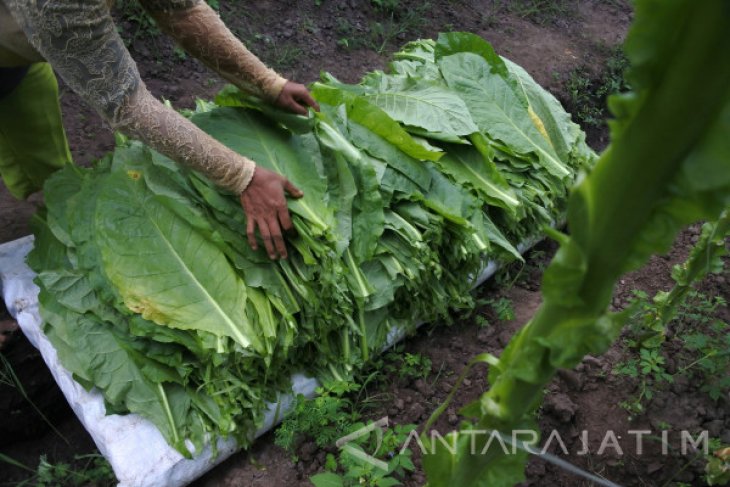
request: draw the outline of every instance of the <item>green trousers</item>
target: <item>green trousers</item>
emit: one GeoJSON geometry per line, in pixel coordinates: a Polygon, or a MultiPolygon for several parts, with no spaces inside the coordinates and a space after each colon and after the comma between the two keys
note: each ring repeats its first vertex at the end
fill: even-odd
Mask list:
{"type": "Polygon", "coordinates": [[[70,151],[62,123],[58,92],[58,84],[52,69],[48,63],[36,63],[31,66],[20,84],[0,100],[0,175],[12,195],[19,199],[24,199],[31,194],[42,189],[44,181],[55,171],[72,162],[70,151]]]}

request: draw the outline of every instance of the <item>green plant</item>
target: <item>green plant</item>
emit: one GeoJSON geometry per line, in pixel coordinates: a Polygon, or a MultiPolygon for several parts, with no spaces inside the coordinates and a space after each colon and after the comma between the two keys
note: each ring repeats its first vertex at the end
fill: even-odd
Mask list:
{"type": "MultiPolygon", "coordinates": [[[[686,364],[679,369],[678,373],[694,375],[702,381],[702,390],[708,393],[712,399],[717,400],[730,389],[730,376],[727,372],[730,368],[730,325],[720,320],[715,320],[704,331],[697,331],[683,336],[684,348],[688,353],[685,359],[686,364]]],[[[718,297],[715,302],[724,306],[726,302],[718,297]]]]}
{"type": "Polygon", "coordinates": [[[293,42],[276,42],[267,34],[257,33],[253,35],[253,40],[259,44],[259,54],[263,61],[277,69],[283,71],[292,68],[301,56],[302,52],[301,48],[293,42]]]}
{"type": "Polygon", "coordinates": [[[607,100],[610,95],[624,92],[630,89],[624,74],[628,66],[628,61],[620,46],[612,49],[605,62],[605,69],[601,70],[598,76],[594,75],[591,67],[578,67],[570,72],[565,83],[568,94],[567,104],[570,111],[581,125],[587,127],[600,127],[604,125],[609,115],[607,107],[607,100]]]}
{"type": "Polygon", "coordinates": [[[187,52],[183,49],[178,46],[174,46],[174,54],[178,60],[183,61],[187,59],[187,52]]]}
{"type": "Polygon", "coordinates": [[[495,300],[490,300],[489,304],[492,308],[500,321],[511,321],[515,319],[515,314],[514,307],[512,302],[509,298],[501,297],[495,300]]]}
{"type": "Polygon", "coordinates": [[[310,17],[307,16],[302,19],[301,26],[304,31],[310,34],[317,34],[320,32],[320,28],[318,27],[316,22],[310,17]]]}
{"type": "Polygon", "coordinates": [[[425,23],[425,15],[430,8],[430,2],[424,2],[412,7],[405,8],[398,0],[372,0],[380,12],[378,18],[371,21],[365,32],[360,32],[347,18],[341,17],[336,18],[335,32],[339,36],[336,44],[345,49],[359,49],[364,48],[373,50],[381,54],[391,47],[395,40],[404,34],[418,32],[425,23]]]}
{"type": "MultiPolygon", "coordinates": [[[[515,319],[515,312],[513,303],[508,297],[491,297],[485,298],[477,298],[474,319],[476,324],[480,327],[485,327],[490,325],[489,319],[484,315],[479,313],[483,308],[487,307],[495,314],[498,321],[510,321],[515,319]]],[[[463,317],[463,319],[468,319],[472,314],[471,312],[463,317]]],[[[513,281],[510,278],[508,282],[513,281]]]]}
{"type": "MultiPolygon", "coordinates": [[[[353,487],[357,486],[380,487],[388,487],[402,484],[397,480],[416,468],[411,460],[412,450],[403,447],[410,433],[415,429],[415,425],[398,425],[382,432],[382,438],[372,434],[358,438],[349,444],[353,448],[360,450],[377,459],[384,459],[387,467],[384,469],[355,456],[348,450],[342,449],[336,459],[333,455],[328,456],[326,466],[327,471],[313,476],[309,479],[317,487],[353,487]]],[[[353,431],[360,429],[365,425],[360,423],[353,426],[353,431]]]]}
{"type": "Polygon", "coordinates": [[[730,447],[722,447],[716,443],[711,454],[706,457],[705,478],[709,486],[721,486],[730,484],[730,447]]]}
{"type": "Polygon", "coordinates": [[[726,210],[716,222],[708,222],[703,225],[701,235],[686,261],[680,265],[675,265],[672,270],[672,278],[676,284],[669,292],[658,292],[650,302],[646,293],[635,291],[631,308],[634,310],[630,321],[630,328],[636,337],[636,342],[633,346],[656,348],[663,343],[667,327],[675,320],[678,333],[686,331],[688,322],[697,325],[705,325],[712,320],[716,308],[724,304],[724,299],[718,296],[713,303],[693,289],[694,285],[710,273],[721,273],[724,267],[722,258],[727,252],[725,246],[725,237],[730,234],[730,212],[726,210]]]}
{"type": "Polygon", "coordinates": [[[353,407],[352,401],[345,396],[360,389],[359,384],[341,382],[332,384],[327,388],[317,388],[318,396],[310,400],[301,395],[297,396],[293,410],[276,430],[275,437],[275,444],[293,454],[300,443],[307,438],[312,438],[316,445],[322,448],[333,445],[337,439],[349,433],[360,417],[353,407]]]}
{"type": "Polygon", "coordinates": [[[400,0],[370,0],[373,6],[380,10],[388,12],[394,12],[398,11],[401,7],[400,0]]]}
{"type": "Polygon", "coordinates": [[[429,376],[431,372],[431,359],[420,354],[416,354],[406,353],[402,358],[402,366],[399,373],[401,377],[414,378],[425,378],[429,376]]]}
{"type": "MultiPolygon", "coordinates": [[[[717,222],[703,224],[701,237],[684,263],[673,267],[672,274],[675,285],[669,292],[659,292],[651,299],[644,291],[634,290],[634,297],[628,307],[630,314],[628,325],[629,336],[627,343],[629,347],[638,349],[641,362],[650,356],[663,360],[659,355],[664,343],[667,329],[672,326],[675,337],[679,336],[683,346],[680,352],[673,355],[680,364],[677,374],[692,374],[698,376],[703,384],[702,389],[716,400],[730,387],[730,379],[725,372],[730,366],[730,341],[727,324],[715,318],[717,310],[728,303],[720,296],[711,298],[695,290],[693,286],[710,273],[719,273],[723,268],[722,256],[726,253],[725,238],[730,228],[730,218],[726,211],[717,222]]],[[[623,402],[622,406],[634,414],[644,412],[644,399],[653,397],[652,387],[663,382],[669,382],[671,378],[650,367],[637,367],[638,360],[634,359],[615,368],[615,373],[641,378],[639,394],[623,402]]]]}
{"type": "MultiPolygon", "coordinates": [[[[730,379],[725,372],[730,366],[730,326],[715,317],[718,309],[726,305],[724,298],[718,296],[711,298],[691,288],[683,296],[681,301],[673,302],[671,314],[662,309],[662,305],[668,302],[664,299],[650,299],[645,292],[636,290],[633,299],[629,305],[630,315],[627,328],[628,333],[626,344],[639,352],[639,357],[616,365],[614,373],[640,379],[639,393],[620,404],[632,414],[642,413],[645,408],[645,400],[650,400],[662,385],[673,381],[673,376],[669,375],[664,368],[665,361],[661,354],[665,344],[665,326],[672,326],[682,348],[672,353],[679,366],[674,375],[694,375],[701,381],[703,390],[716,400],[726,391],[730,389],[730,379]],[[664,323],[660,316],[671,317],[671,322],[664,323]]],[[[665,296],[673,293],[659,293],[665,296]]]]}
{"type": "Polygon", "coordinates": [[[490,326],[490,322],[489,321],[484,315],[478,314],[477,314],[475,318],[475,323],[480,327],[486,327],[490,326]]]}
{"type": "MultiPolygon", "coordinates": [[[[313,476],[311,480],[315,486],[348,486],[363,485],[377,487],[397,485],[395,479],[414,469],[410,449],[400,449],[416,425],[397,425],[377,435],[372,434],[360,435],[349,443],[349,448],[342,448],[336,456],[331,453],[326,454],[325,472],[313,476]],[[351,448],[362,451],[375,458],[386,460],[387,468],[383,469],[353,455],[351,448]]],[[[318,396],[310,400],[298,395],[293,410],[285,419],[275,433],[275,443],[293,455],[293,461],[299,461],[295,451],[303,441],[311,440],[320,448],[333,448],[338,439],[365,427],[361,413],[355,406],[355,393],[359,403],[359,394],[363,387],[355,382],[336,382],[317,390],[318,396]]],[[[407,354],[403,362],[413,367],[423,365],[423,359],[415,355],[407,354]]]]}
{"type": "Polygon", "coordinates": [[[116,7],[122,18],[128,21],[135,28],[131,38],[126,38],[125,42],[128,46],[138,38],[153,38],[159,35],[160,31],[155,22],[138,2],[129,2],[121,0],[116,0],[116,7]]]}
{"type": "Polygon", "coordinates": [[[640,348],[639,359],[629,359],[626,363],[618,364],[614,369],[614,373],[640,379],[640,385],[638,395],[621,402],[620,405],[629,412],[633,414],[640,414],[645,410],[644,402],[652,399],[656,392],[657,388],[666,383],[670,383],[674,381],[673,376],[666,371],[665,364],[665,360],[660,351],[655,349],[640,348]]]}
{"type": "Polygon", "coordinates": [[[375,383],[381,385],[387,384],[392,381],[392,377],[396,376],[402,379],[410,380],[427,378],[431,374],[432,368],[432,364],[429,358],[419,353],[414,353],[404,352],[400,346],[378,357],[374,357],[363,371],[355,376],[361,378],[357,381],[365,386],[371,383],[375,383]],[[362,378],[363,374],[366,378],[362,378]]]}
{"type": "Polygon", "coordinates": [[[574,7],[569,0],[512,0],[505,2],[501,2],[503,8],[510,13],[529,20],[540,25],[553,24],[559,20],[563,20],[574,15],[573,9],[574,7]]]}
{"type": "Polygon", "coordinates": [[[48,461],[46,455],[41,455],[38,466],[33,469],[5,455],[0,454],[0,461],[28,471],[32,476],[15,484],[15,487],[33,486],[38,487],[85,487],[91,485],[99,487],[114,486],[117,482],[110,465],[105,458],[98,454],[75,455],[72,463],[59,462],[54,464],[48,461]]]}
{"type": "Polygon", "coordinates": [[[354,27],[346,17],[337,17],[335,21],[335,33],[339,36],[336,44],[346,50],[362,47],[363,43],[363,36],[358,35],[354,27]]]}

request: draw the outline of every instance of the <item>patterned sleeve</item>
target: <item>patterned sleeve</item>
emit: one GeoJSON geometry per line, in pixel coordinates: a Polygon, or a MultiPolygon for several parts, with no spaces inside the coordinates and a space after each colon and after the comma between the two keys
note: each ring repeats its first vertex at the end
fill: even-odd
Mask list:
{"type": "MultiPolygon", "coordinates": [[[[166,107],[151,95],[140,78],[137,67],[116,30],[105,0],[6,0],[11,13],[19,23],[33,47],[41,53],[70,87],[101,114],[114,128],[143,141],[160,152],[207,175],[212,181],[222,187],[238,193],[244,190],[253,176],[254,164],[216,141],[174,111],[166,107]]],[[[190,0],[155,0],[154,4],[189,8],[190,0]]]]}
{"type": "MultiPolygon", "coordinates": [[[[287,81],[273,70],[269,68],[256,56],[245,47],[240,40],[233,35],[213,9],[203,0],[186,9],[159,9],[162,0],[140,0],[145,9],[153,16],[161,29],[172,37],[188,52],[200,60],[227,80],[244,90],[272,102],[276,100],[287,81]]],[[[184,2],[177,0],[177,4],[184,2]]]]}
{"type": "Polygon", "coordinates": [[[140,81],[138,70],[117,32],[105,0],[6,0],[11,12],[21,26],[33,47],[38,50],[70,87],[81,96],[113,124],[119,119],[120,111],[127,97],[139,87],[140,81]]]}

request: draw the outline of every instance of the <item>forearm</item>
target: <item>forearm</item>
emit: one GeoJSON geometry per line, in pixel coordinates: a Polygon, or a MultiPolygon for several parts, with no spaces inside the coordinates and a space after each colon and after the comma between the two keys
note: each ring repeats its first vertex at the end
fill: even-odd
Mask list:
{"type": "Polygon", "coordinates": [[[244,90],[272,102],[276,100],[287,80],[268,67],[244,46],[228,29],[213,9],[208,6],[206,2],[201,1],[189,8],[181,10],[154,10],[154,6],[147,4],[146,8],[155,19],[162,30],[172,37],[189,53],[199,59],[227,80],[244,90]]]}
{"type": "Polygon", "coordinates": [[[114,128],[129,136],[142,141],[152,148],[176,161],[202,173],[218,186],[239,194],[245,190],[253,176],[255,163],[231,150],[201,130],[188,120],[153,97],[141,83],[137,90],[132,93],[120,111],[118,120],[113,124],[114,128]]]}

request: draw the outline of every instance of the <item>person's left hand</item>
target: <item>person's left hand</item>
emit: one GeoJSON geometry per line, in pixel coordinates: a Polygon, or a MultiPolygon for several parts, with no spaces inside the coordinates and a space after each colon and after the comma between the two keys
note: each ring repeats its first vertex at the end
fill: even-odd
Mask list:
{"type": "Polygon", "coordinates": [[[307,107],[311,107],[318,112],[320,108],[307,89],[304,85],[295,82],[287,81],[274,104],[279,107],[301,115],[307,115],[307,107]]]}

